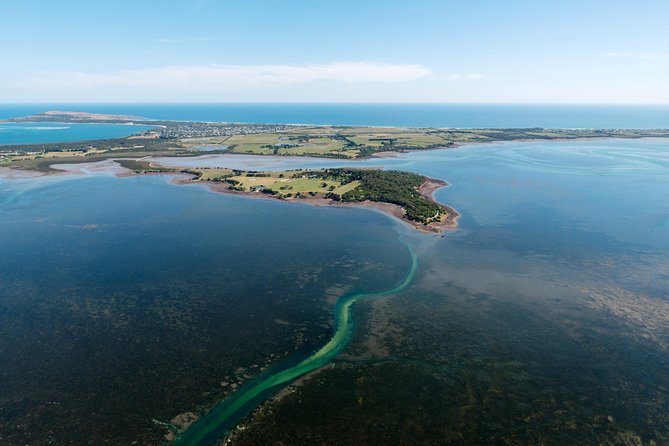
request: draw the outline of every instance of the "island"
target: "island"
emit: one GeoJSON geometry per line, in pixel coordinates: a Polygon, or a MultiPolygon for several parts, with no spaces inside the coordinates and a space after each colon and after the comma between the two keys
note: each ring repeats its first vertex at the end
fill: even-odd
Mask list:
{"type": "Polygon", "coordinates": [[[53,110],[33,115],[13,118],[6,120],[9,122],[28,122],[26,123],[49,122],[78,123],[129,123],[135,121],[143,121],[144,117],[121,114],[105,114],[74,111],[65,111],[53,110]]]}
{"type": "Polygon", "coordinates": [[[280,171],[245,171],[226,168],[175,169],[155,166],[145,161],[118,159],[118,163],[138,174],[164,173],[185,174],[187,179],[176,180],[180,183],[207,183],[213,191],[257,197],[265,197],[288,201],[307,202],[318,205],[355,205],[375,208],[392,215],[423,231],[439,232],[456,227],[459,214],[455,209],[436,202],[432,196],[435,190],[448,185],[444,181],[423,176],[415,173],[389,170],[341,168],[306,170],[301,169],[280,171]]]}

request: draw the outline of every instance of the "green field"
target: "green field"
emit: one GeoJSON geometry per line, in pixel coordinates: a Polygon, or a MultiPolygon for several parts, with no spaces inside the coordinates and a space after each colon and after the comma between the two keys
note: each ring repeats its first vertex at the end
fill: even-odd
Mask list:
{"type": "Polygon", "coordinates": [[[239,192],[265,194],[281,199],[308,198],[326,198],[334,201],[354,203],[368,201],[393,204],[401,207],[405,218],[425,225],[443,221],[449,216],[449,211],[428,197],[422,195],[418,188],[429,179],[414,173],[388,170],[339,168],[335,169],[271,171],[243,171],[226,168],[188,168],[184,169],[155,167],[146,161],[126,160],[118,160],[122,165],[139,173],[161,172],[166,173],[186,173],[194,176],[195,181],[205,181],[226,184],[229,190],[239,192]]]}
{"type": "MultiPolygon", "coordinates": [[[[448,215],[448,211],[436,202],[421,195],[419,187],[428,179],[420,175],[406,172],[369,169],[349,169],[339,168],[307,171],[303,170],[294,170],[269,172],[242,171],[227,169],[186,169],[178,171],[195,175],[196,180],[227,183],[230,190],[234,191],[267,194],[281,199],[304,198],[327,198],[335,201],[348,202],[357,202],[370,201],[394,204],[400,206],[404,211],[404,218],[424,224],[443,221],[448,215]]],[[[137,172],[148,172],[140,168],[137,172]]]]}
{"type": "Polygon", "coordinates": [[[232,189],[243,191],[253,191],[269,193],[280,198],[289,198],[299,196],[323,197],[330,193],[342,195],[356,188],[360,183],[355,181],[346,183],[328,178],[323,178],[321,174],[309,173],[304,173],[300,171],[284,171],[282,172],[263,172],[259,173],[239,172],[228,177],[225,181],[232,184],[232,189]]]}
{"type": "Polygon", "coordinates": [[[208,138],[186,139],[178,141],[184,147],[191,148],[197,145],[219,145],[227,147],[227,152],[262,155],[305,156],[346,158],[350,159],[369,156],[379,152],[395,151],[418,150],[452,146],[458,143],[545,139],[563,139],[605,137],[634,137],[656,135],[652,132],[642,135],[629,131],[520,129],[446,129],[424,128],[364,127],[305,126],[273,133],[262,133],[232,136],[227,138],[208,138]]]}
{"type": "Polygon", "coordinates": [[[234,175],[234,171],[232,169],[222,168],[214,168],[210,169],[197,169],[196,171],[199,179],[205,181],[222,181],[226,178],[230,177],[234,175]]]}
{"type": "Polygon", "coordinates": [[[179,142],[185,147],[193,147],[197,145],[218,145],[227,146],[227,151],[233,153],[264,155],[307,156],[344,158],[354,158],[371,155],[376,152],[391,150],[425,149],[435,147],[444,147],[450,145],[451,141],[443,136],[441,130],[429,129],[409,129],[393,128],[316,126],[318,127],[299,127],[286,131],[232,136],[228,138],[210,138],[184,139],[179,142]]]}
{"type": "Polygon", "coordinates": [[[281,131],[220,136],[185,138],[162,138],[137,141],[123,138],[107,140],[0,147],[0,164],[15,168],[48,171],[55,158],[62,163],[94,162],[109,158],[143,158],[149,156],[194,156],[204,154],[198,146],[211,146],[216,149],[213,153],[231,153],[261,155],[296,156],[306,156],[351,159],[368,157],[380,152],[418,150],[446,147],[460,144],[483,142],[531,140],[614,138],[669,137],[669,130],[627,130],[521,129],[459,129],[329,126],[294,126],[281,131]]]}
{"type": "Polygon", "coordinates": [[[269,155],[322,156],[356,157],[358,152],[353,151],[350,142],[338,137],[336,133],[331,131],[327,127],[309,132],[303,131],[240,135],[231,136],[223,143],[229,147],[229,152],[236,153],[269,155]]]}

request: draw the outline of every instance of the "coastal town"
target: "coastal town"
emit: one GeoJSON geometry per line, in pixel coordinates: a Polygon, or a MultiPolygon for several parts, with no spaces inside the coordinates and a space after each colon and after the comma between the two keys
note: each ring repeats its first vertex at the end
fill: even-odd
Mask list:
{"type": "Polygon", "coordinates": [[[76,112],[63,112],[53,111],[25,117],[11,118],[0,122],[22,125],[33,123],[84,124],[95,124],[134,125],[151,126],[149,130],[138,131],[126,137],[91,141],[74,141],[34,144],[10,144],[0,145],[0,164],[17,160],[66,156],[89,155],[118,149],[149,150],[153,148],[163,149],[168,141],[174,145],[181,140],[193,141],[199,138],[215,138],[219,143],[221,138],[267,133],[281,132],[300,127],[295,125],[275,124],[255,124],[215,123],[191,121],[164,121],[150,120],[135,116],[115,115],[106,115],[76,112]]]}
{"type": "Polygon", "coordinates": [[[0,145],[0,164],[18,168],[31,168],[35,166],[20,164],[24,161],[109,154],[140,158],[146,156],[189,156],[207,153],[231,153],[261,155],[304,156],[327,158],[356,159],[396,152],[452,147],[464,144],[510,141],[586,139],[607,137],[620,138],[669,137],[669,129],[554,129],[532,128],[490,129],[381,127],[242,123],[154,120],[136,116],[54,111],[49,111],[28,116],[5,119],[0,124],[30,125],[35,123],[46,124],[80,125],[95,124],[137,126],[136,132],[128,131],[124,137],[90,140],[70,139],[66,142],[60,142],[0,145]]]}
{"type": "Polygon", "coordinates": [[[159,125],[162,127],[157,131],[161,138],[176,139],[188,138],[221,137],[265,133],[271,133],[289,130],[299,126],[280,124],[239,124],[217,123],[179,121],[159,122],[155,122],[148,121],[147,125],[159,125]]]}

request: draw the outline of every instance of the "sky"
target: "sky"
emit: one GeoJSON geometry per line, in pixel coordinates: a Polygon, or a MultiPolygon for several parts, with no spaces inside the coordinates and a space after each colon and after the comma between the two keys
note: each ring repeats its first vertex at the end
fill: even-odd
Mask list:
{"type": "Polygon", "coordinates": [[[320,1],[128,0],[0,0],[0,103],[37,102],[347,102],[516,103],[646,103],[669,104],[669,1],[563,0],[396,1],[356,0],[320,1]]]}

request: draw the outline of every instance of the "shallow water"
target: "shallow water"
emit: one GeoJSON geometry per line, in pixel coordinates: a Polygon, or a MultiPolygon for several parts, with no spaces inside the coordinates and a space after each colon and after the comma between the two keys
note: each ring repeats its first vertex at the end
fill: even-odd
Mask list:
{"type": "MultiPolygon", "coordinates": [[[[310,158],[234,155],[212,155],[183,159],[155,158],[156,163],[167,166],[206,167],[229,167],[251,170],[279,170],[284,169],[363,166],[411,171],[448,181],[452,186],[439,190],[435,197],[463,211],[463,229],[514,221],[521,225],[547,230],[553,226],[587,228],[619,237],[628,241],[639,240],[658,248],[669,246],[669,232],[666,227],[669,210],[667,173],[669,169],[669,139],[646,139],[628,140],[606,139],[589,141],[517,142],[471,145],[458,148],[414,152],[387,158],[374,158],[360,161],[330,160],[310,158]],[[546,212],[562,218],[557,221],[548,219],[537,227],[536,216],[529,223],[512,214],[521,212],[523,208],[534,215],[546,212]]],[[[561,239],[552,239],[559,246],[561,239]]]]}
{"type": "Polygon", "coordinates": [[[0,182],[0,373],[3,377],[0,436],[8,444],[40,444],[43,438],[53,438],[60,443],[88,444],[94,438],[100,443],[130,444],[137,439],[156,445],[165,433],[152,419],[167,421],[178,414],[212,403],[271,364],[317,346],[331,330],[332,301],[345,292],[369,292],[393,286],[406,270],[409,260],[404,246],[397,241],[397,223],[383,215],[358,209],[322,207],[245,198],[211,193],[203,186],[174,186],[166,176],[119,178],[93,171],[88,174],[0,182]]]}
{"type": "MultiPolygon", "coordinates": [[[[460,229],[443,237],[417,233],[376,212],[360,209],[319,207],[213,194],[200,187],[171,186],[165,177],[117,178],[102,176],[0,181],[2,255],[4,298],[2,302],[3,339],[17,339],[29,327],[42,326],[39,336],[19,345],[31,352],[47,337],[74,330],[81,340],[118,331],[136,336],[141,349],[126,357],[126,364],[147,363],[140,371],[163,370],[168,381],[180,375],[172,361],[159,362],[154,355],[176,355],[192,363],[177,392],[167,392],[166,403],[150,406],[164,420],[195,407],[178,400],[214,387],[226,368],[211,370],[203,359],[215,357],[232,367],[294,344],[293,337],[270,339],[261,321],[281,319],[306,328],[302,355],[314,350],[330,333],[332,301],[325,303],[323,285],[351,282],[358,289],[377,291],[393,287],[407,270],[408,260],[395,231],[400,230],[421,261],[415,284],[390,300],[388,311],[397,331],[384,333],[391,354],[448,364],[444,371],[451,383],[465,380],[482,401],[493,380],[507,406],[479,414],[495,429],[508,428],[505,412],[528,418],[541,405],[551,424],[565,413],[591,426],[593,416],[616,419],[615,428],[657,441],[667,438],[669,319],[669,141],[647,139],[488,144],[405,154],[398,157],[366,160],[356,164],[408,170],[449,181],[451,185],[436,192],[436,198],[461,211],[460,229]],[[218,290],[240,290],[246,305],[225,317],[229,327],[218,331],[216,318],[204,317],[214,307],[222,316],[234,298],[218,290]],[[295,270],[309,271],[294,299],[264,300],[271,284],[294,290],[295,270]],[[189,337],[147,334],[156,315],[189,337]],[[136,312],[138,301],[125,283],[143,285],[143,296],[154,304],[151,311],[136,312]],[[83,291],[97,280],[105,285],[87,300],[83,291]],[[66,302],[69,311],[53,320],[54,304],[66,302]],[[240,352],[236,346],[243,341],[259,355],[240,352]],[[186,345],[197,345],[201,351],[188,358],[186,345]],[[178,296],[199,296],[185,307],[178,296]],[[198,372],[209,378],[195,386],[198,372]],[[39,318],[30,308],[39,303],[39,318]],[[98,325],[111,316],[111,326],[98,325]],[[359,266],[342,270],[350,261],[359,266]],[[324,272],[309,269],[326,265],[324,272]],[[154,285],[168,281],[167,289],[154,285]],[[565,402],[553,408],[551,401],[565,402]]],[[[177,160],[190,166],[221,166],[252,169],[350,166],[351,161],[221,155],[177,160]]],[[[43,373],[42,364],[6,344],[1,351],[7,371],[43,373]]],[[[12,404],[15,419],[27,421],[46,390],[30,391],[31,401],[12,404]]],[[[570,442],[584,440],[573,433],[563,437],[539,424],[529,427],[570,442]]],[[[68,346],[61,354],[62,361],[83,357],[85,351],[68,346]]],[[[44,378],[64,392],[70,384],[53,374],[44,378]]],[[[16,395],[25,394],[28,384],[17,378],[10,387],[16,395]]],[[[118,391],[121,381],[98,390],[99,396],[118,391]]],[[[213,403],[225,395],[216,393],[196,399],[213,403]]],[[[450,389],[454,406],[460,398],[457,387],[450,389]]],[[[79,376],[95,376],[94,370],[82,370],[79,376]]],[[[148,389],[135,389],[133,395],[140,398],[148,389]]],[[[584,424],[576,433],[589,432],[584,424]]]]}
{"type": "MultiPolygon", "coordinates": [[[[583,415],[591,411],[613,414],[643,438],[651,438],[649,424],[630,423],[631,414],[607,403],[615,394],[624,395],[631,407],[649,398],[659,402],[643,415],[659,424],[669,403],[663,390],[667,385],[669,334],[669,254],[669,199],[669,140],[607,140],[572,142],[535,142],[492,144],[405,154],[395,158],[365,160],[358,164],[348,161],[275,157],[261,158],[227,155],[185,160],[190,166],[233,166],[242,169],[310,168],[361,165],[408,170],[449,181],[452,186],[437,191],[436,198],[457,208],[462,214],[460,230],[440,239],[417,237],[414,243],[422,264],[420,281],[392,304],[391,315],[410,314],[410,321],[398,325],[412,342],[402,345],[401,337],[389,340],[396,354],[452,361],[451,355],[439,353],[469,343],[472,337],[450,339],[436,349],[430,339],[447,325],[467,325],[481,332],[478,348],[483,358],[490,345],[504,343],[493,348],[509,350],[531,362],[544,361],[547,368],[534,368],[532,378],[548,380],[548,395],[570,382],[574,390],[561,395],[567,401],[587,397],[593,401],[581,406],[575,403],[572,415],[581,414],[584,425],[592,421],[583,415]],[[528,332],[549,349],[539,355],[527,341],[528,332]],[[645,364],[647,377],[641,380],[637,370],[637,363],[645,364]],[[556,375],[551,371],[568,366],[575,372],[556,375]],[[610,362],[613,370],[601,372],[602,361],[610,362]],[[601,348],[611,349],[606,357],[598,358],[601,348]],[[480,299],[486,300],[486,313],[482,315],[480,299]],[[575,336],[588,338],[587,343],[574,342],[575,336]],[[581,358],[577,365],[565,358],[581,358]],[[518,344],[518,337],[525,338],[525,344],[518,344]],[[434,313],[448,310],[438,318],[434,313]]],[[[584,441],[581,435],[564,436],[565,441],[584,441]]],[[[580,434],[590,433],[591,427],[583,425],[580,434]]],[[[536,431],[548,430],[549,420],[536,431]]],[[[528,392],[529,386],[515,392],[528,392]]],[[[494,356],[486,361],[503,360],[494,356]]],[[[615,435],[607,431],[600,435],[615,435]]]]}

